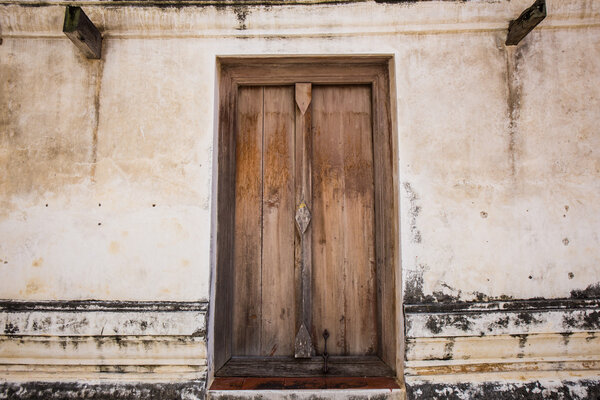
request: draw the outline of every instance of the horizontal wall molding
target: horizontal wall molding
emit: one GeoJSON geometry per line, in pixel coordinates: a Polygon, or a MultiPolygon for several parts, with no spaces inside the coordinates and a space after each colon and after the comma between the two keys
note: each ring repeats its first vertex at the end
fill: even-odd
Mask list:
{"type": "Polygon", "coordinates": [[[600,299],[534,299],[530,300],[499,301],[489,302],[466,302],[444,303],[408,304],[404,306],[406,313],[425,313],[448,312],[468,312],[491,311],[522,311],[535,310],[539,311],[548,310],[558,310],[588,308],[600,308],[600,299]]]}
{"type": "Polygon", "coordinates": [[[435,337],[449,337],[495,335],[520,335],[536,333],[563,333],[600,331],[600,299],[579,299],[545,300],[540,299],[528,301],[512,301],[481,303],[454,303],[416,304],[404,306],[406,322],[406,338],[435,337]]]}
{"type": "Polygon", "coordinates": [[[413,400],[426,400],[435,399],[454,400],[475,399],[498,400],[536,400],[559,399],[567,400],[576,399],[600,399],[600,381],[594,376],[581,377],[573,376],[558,377],[556,373],[551,376],[535,379],[514,378],[510,380],[505,380],[498,377],[496,381],[490,380],[488,375],[487,381],[479,382],[474,382],[468,379],[453,383],[445,382],[415,381],[407,379],[406,383],[407,397],[413,400]]]}
{"type": "Polygon", "coordinates": [[[494,302],[410,304],[404,306],[406,335],[405,372],[407,377],[439,379],[445,376],[473,376],[479,374],[491,374],[495,377],[505,373],[517,373],[527,377],[532,371],[554,373],[560,371],[567,372],[575,376],[592,373],[600,374],[600,299],[536,299],[532,300],[498,301],[494,302]]]}
{"type": "Polygon", "coordinates": [[[164,400],[197,400],[205,398],[205,379],[199,379],[182,382],[140,383],[113,382],[95,383],[81,381],[77,382],[46,382],[42,381],[26,382],[16,382],[0,383],[0,398],[27,400],[67,399],[79,399],[83,398],[99,400],[128,400],[132,399],[143,400],[159,399],[164,400]]]}
{"type": "MultiPolygon", "coordinates": [[[[260,2],[244,2],[244,18],[239,22],[235,2],[229,2],[225,5],[215,1],[136,1],[113,1],[91,0],[75,2],[46,0],[0,0],[0,24],[3,38],[65,38],[61,28],[65,5],[81,5],[106,39],[149,38],[282,38],[357,37],[391,35],[453,34],[460,33],[505,32],[511,19],[516,18],[523,10],[531,5],[529,0],[521,0],[490,2],[471,2],[457,1],[435,2],[422,1],[398,4],[378,4],[368,1],[348,1],[344,4],[332,4],[328,1],[311,0],[288,3],[275,7],[266,7],[260,2]],[[315,11],[319,12],[320,18],[314,18],[315,11]],[[322,16],[335,14],[335,18],[322,16]],[[184,13],[181,7],[187,7],[184,13]]],[[[535,30],[566,29],[600,27],[600,7],[578,4],[548,3],[548,16],[535,30]]]]}
{"type": "Polygon", "coordinates": [[[408,339],[406,345],[406,365],[405,373],[409,375],[424,375],[486,372],[544,370],[600,370],[600,335],[596,332],[589,333],[513,335],[507,335],[472,337],[449,337],[408,339]]]}
{"type": "Polygon", "coordinates": [[[208,308],[208,301],[187,302],[165,301],[121,301],[87,300],[24,301],[10,300],[0,300],[0,312],[52,311],[74,312],[83,311],[89,312],[93,311],[132,312],[161,312],[184,311],[196,311],[205,312],[208,308]]]}
{"type": "Polygon", "coordinates": [[[121,335],[154,336],[161,335],[206,337],[206,319],[208,306],[207,302],[129,302],[107,301],[49,301],[35,302],[1,301],[0,306],[0,334],[8,335],[81,336],[114,336],[121,335]]]}
{"type": "Polygon", "coordinates": [[[68,380],[91,379],[141,381],[185,381],[205,378],[207,369],[206,330],[207,302],[149,302],[84,300],[80,301],[45,301],[31,302],[0,300],[0,375],[10,381],[68,380]]]}

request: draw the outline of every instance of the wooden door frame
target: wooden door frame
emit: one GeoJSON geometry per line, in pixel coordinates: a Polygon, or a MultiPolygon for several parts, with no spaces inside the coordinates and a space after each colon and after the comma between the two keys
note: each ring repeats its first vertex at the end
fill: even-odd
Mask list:
{"type": "MultiPolygon", "coordinates": [[[[233,291],[233,261],[235,186],[235,150],[236,112],[238,87],[242,85],[292,85],[299,82],[310,82],[314,84],[369,84],[372,90],[374,178],[375,194],[375,241],[377,284],[377,319],[378,343],[377,356],[356,358],[356,363],[371,366],[361,369],[377,376],[394,374],[397,366],[397,350],[401,333],[399,329],[396,276],[399,271],[399,243],[396,151],[392,125],[389,70],[392,58],[388,56],[330,56],[322,57],[224,57],[218,58],[219,74],[218,129],[216,225],[216,255],[213,332],[213,370],[216,375],[249,375],[244,368],[232,369],[233,291]],[[374,365],[377,361],[388,368],[378,368],[374,365]]],[[[306,365],[304,375],[314,376],[318,371],[320,357],[297,363],[306,365]]],[[[265,369],[255,375],[276,375],[281,366],[264,358],[265,369]]],[[[332,357],[332,365],[352,362],[353,357],[337,360],[332,357]]],[[[334,367],[332,373],[339,375],[348,375],[348,369],[334,367]]]]}

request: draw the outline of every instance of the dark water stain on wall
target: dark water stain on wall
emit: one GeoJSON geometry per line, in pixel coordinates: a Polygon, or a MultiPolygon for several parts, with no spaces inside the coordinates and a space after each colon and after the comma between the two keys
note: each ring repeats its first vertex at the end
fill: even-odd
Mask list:
{"type": "Polygon", "coordinates": [[[581,299],[590,298],[600,298],[600,283],[594,283],[596,284],[589,285],[586,289],[580,290],[573,290],[570,292],[571,298],[581,299]]]}
{"type": "Polygon", "coordinates": [[[476,400],[565,400],[586,399],[595,400],[600,399],[600,381],[583,379],[564,381],[550,387],[539,381],[525,382],[493,382],[471,383],[452,383],[406,382],[407,400],[462,400],[467,399],[476,400]]]}
{"type": "MultiPolygon", "coordinates": [[[[34,400],[68,400],[73,399],[105,400],[121,400],[130,399],[143,400],[158,399],[162,400],[189,399],[205,399],[205,379],[178,383],[107,383],[99,384],[72,382],[22,382],[0,383],[0,398],[5,399],[34,400]]],[[[110,370],[114,373],[119,371],[110,370]]]]}

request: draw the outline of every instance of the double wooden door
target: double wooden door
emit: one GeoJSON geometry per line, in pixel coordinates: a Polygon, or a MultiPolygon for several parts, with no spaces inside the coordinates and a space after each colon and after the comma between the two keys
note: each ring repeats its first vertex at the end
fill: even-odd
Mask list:
{"type": "Polygon", "coordinates": [[[327,352],[330,356],[345,356],[348,360],[375,355],[378,349],[375,240],[372,95],[370,85],[315,85],[303,82],[293,85],[271,86],[239,86],[237,101],[237,125],[235,135],[235,211],[234,259],[233,312],[233,338],[232,353],[234,357],[282,358],[296,359],[298,364],[312,360],[313,364],[320,364],[319,355],[325,351],[324,331],[328,331],[327,352]]]}

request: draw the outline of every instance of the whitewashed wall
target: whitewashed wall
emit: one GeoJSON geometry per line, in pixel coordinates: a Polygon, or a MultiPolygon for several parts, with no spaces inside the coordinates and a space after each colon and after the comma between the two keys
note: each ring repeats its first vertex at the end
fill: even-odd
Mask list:
{"type": "MultiPolygon", "coordinates": [[[[105,6],[93,0],[84,1],[83,9],[104,34],[103,53],[101,61],[87,60],[61,32],[65,6],[24,7],[33,1],[5,1],[0,7],[0,230],[0,300],[78,300],[207,302],[210,298],[214,201],[217,57],[227,55],[280,55],[385,54],[393,56],[392,80],[398,147],[399,188],[402,264],[399,268],[406,304],[426,304],[600,297],[600,3],[592,0],[548,0],[548,18],[515,48],[504,47],[508,22],[531,4],[528,0],[502,1],[325,4],[307,5],[145,7],[105,6]]],[[[426,327],[411,333],[416,339],[432,336],[426,327]]],[[[587,303],[585,317],[594,312],[597,303],[587,303]]],[[[588,327],[581,332],[598,331],[597,320],[588,327]]],[[[182,323],[181,333],[191,328],[182,323]]]]}

